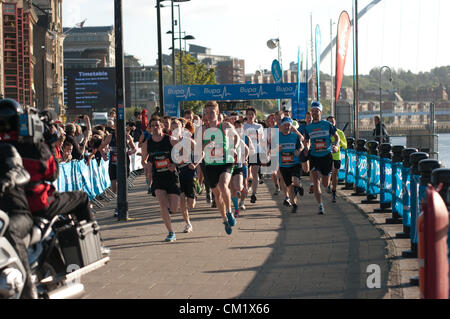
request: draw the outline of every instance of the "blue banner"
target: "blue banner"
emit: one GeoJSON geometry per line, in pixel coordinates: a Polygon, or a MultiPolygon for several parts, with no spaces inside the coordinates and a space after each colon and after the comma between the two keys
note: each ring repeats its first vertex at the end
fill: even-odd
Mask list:
{"type": "Polygon", "coordinates": [[[411,232],[411,243],[418,243],[417,220],[418,220],[417,216],[418,216],[420,212],[419,207],[419,191],[420,175],[410,175],[410,195],[411,193],[410,201],[411,223],[411,228],[410,226],[411,232]]]}
{"type": "Polygon", "coordinates": [[[366,194],[374,196],[380,194],[380,159],[378,156],[372,155],[368,155],[368,162],[369,170],[367,188],[366,194]]]}
{"type": "MultiPolygon", "coordinates": [[[[298,49],[298,58],[297,75],[297,84],[299,88],[301,85],[301,63],[300,46],[298,49]]],[[[297,93],[297,102],[300,103],[300,90],[298,90],[297,93]]]]}
{"type": "Polygon", "coordinates": [[[212,85],[196,85],[174,86],[164,86],[165,109],[165,113],[170,116],[180,116],[179,102],[184,101],[211,101],[209,100],[220,101],[224,100],[233,101],[245,100],[266,99],[291,99],[292,103],[292,111],[294,118],[303,119],[306,113],[308,96],[307,87],[307,83],[301,83],[300,87],[295,83],[282,83],[272,84],[234,84],[212,85]],[[298,94],[300,94],[300,101],[298,101],[298,94]]]}
{"type": "Polygon", "coordinates": [[[392,163],[392,210],[396,213],[401,217],[403,216],[403,209],[402,188],[403,188],[402,181],[402,168],[403,166],[401,162],[392,163]]]}
{"type": "Polygon", "coordinates": [[[356,152],[357,154],[357,165],[355,178],[356,180],[355,184],[357,188],[363,189],[365,191],[367,188],[367,157],[366,153],[362,152],[356,152]]]}
{"type": "Polygon", "coordinates": [[[317,93],[317,101],[321,100],[320,99],[320,72],[321,52],[321,34],[319,25],[316,25],[315,34],[315,43],[316,63],[316,73],[317,93]]]}
{"type": "Polygon", "coordinates": [[[403,211],[402,222],[405,227],[410,227],[411,225],[410,199],[411,194],[410,187],[410,168],[408,167],[402,167],[402,195],[403,211]]]}
{"type": "Polygon", "coordinates": [[[282,71],[280,63],[278,60],[273,60],[272,66],[271,71],[272,69],[272,75],[275,83],[281,83],[282,81],[282,71]]]}
{"type": "Polygon", "coordinates": [[[338,181],[340,182],[345,181],[345,176],[347,164],[347,151],[341,148],[341,166],[338,172],[338,181]]]}
{"type": "Polygon", "coordinates": [[[346,179],[346,183],[350,184],[354,184],[355,183],[356,165],[356,159],[357,161],[356,155],[356,151],[353,149],[349,149],[347,150],[348,158],[348,163],[346,179]]]}
{"type": "Polygon", "coordinates": [[[380,204],[383,204],[392,203],[392,160],[390,159],[385,158],[381,158],[380,161],[380,173],[381,171],[380,183],[381,187],[380,192],[380,204]]]}

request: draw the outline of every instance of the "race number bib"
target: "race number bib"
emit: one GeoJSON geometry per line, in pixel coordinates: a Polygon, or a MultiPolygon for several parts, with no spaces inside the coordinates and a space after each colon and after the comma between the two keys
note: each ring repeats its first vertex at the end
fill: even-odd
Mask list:
{"type": "Polygon", "coordinates": [[[282,164],[288,164],[293,163],[294,159],[294,157],[292,153],[282,153],[281,156],[281,160],[282,164]]]}
{"type": "Polygon", "coordinates": [[[155,168],[158,169],[168,168],[169,164],[170,164],[170,160],[168,159],[163,159],[161,160],[155,160],[155,168]]]}
{"type": "Polygon", "coordinates": [[[327,149],[327,145],[325,140],[323,139],[316,139],[314,142],[314,148],[316,152],[320,152],[325,150],[327,149]]]}

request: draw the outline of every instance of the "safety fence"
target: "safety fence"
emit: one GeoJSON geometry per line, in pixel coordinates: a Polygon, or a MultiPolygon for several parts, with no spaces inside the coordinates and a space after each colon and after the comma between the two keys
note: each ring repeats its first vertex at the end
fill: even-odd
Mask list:
{"type": "MultiPolygon", "coordinates": [[[[58,192],[62,192],[79,191],[83,191],[88,194],[89,200],[96,206],[100,208],[104,206],[99,200],[109,201],[116,196],[110,189],[111,183],[109,172],[109,161],[92,159],[88,163],[84,160],[73,160],[69,162],[59,164],[59,174],[57,179],[53,184],[58,192]]],[[[130,175],[127,180],[128,188],[131,189],[134,185],[133,181],[138,175],[137,171],[142,169],[140,152],[139,148],[137,153],[130,156],[130,175]]]]}
{"type": "Polygon", "coordinates": [[[386,224],[402,224],[402,232],[396,234],[396,238],[403,238],[410,239],[410,249],[402,252],[402,258],[418,258],[420,269],[418,277],[411,278],[411,283],[420,286],[421,298],[449,298],[449,249],[450,241],[448,212],[450,203],[450,169],[441,167],[441,162],[430,158],[428,153],[418,151],[418,149],[383,143],[358,139],[348,138],[348,150],[341,150],[341,157],[342,165],[338,175],[339,183],[345,183],[345,189],[351,189],[355,190],[354,196],[367,196],[361,203],[374,203],[380,206],[374,212],[387,213],[392,213],[392,217],[386,219],[386,224]]]}

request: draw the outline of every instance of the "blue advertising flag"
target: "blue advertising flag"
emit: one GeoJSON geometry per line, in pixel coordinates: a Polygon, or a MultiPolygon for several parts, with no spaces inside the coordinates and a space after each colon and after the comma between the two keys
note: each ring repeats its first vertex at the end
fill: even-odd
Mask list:
{"type": "MultiPolygon", "coordinates": [[[[298,58],[297,75],[297,80],[298,88],[300,88],[301,78],[301,63],[300,46],[298,49],[298,58]]],[[[296,92],[298,92],[297,97],[297,102],[300,102],[300,89],[296,92]]]]}
{"type": "Polygon", "coordinates": [[[282,81],[282,73],[281,66],[278,60],[274,60],[272,64],[272,74],[275,83],[281,83],[282,81]]]}
{"type": "Polygon", "coordinates": [[[315,36],[315,42],[316,62],[316,66],[317,94],[317,101],[319,101],[320,97],[320,66],[321,46],[321,33],[319,25],[316,25],[315,36]]]}

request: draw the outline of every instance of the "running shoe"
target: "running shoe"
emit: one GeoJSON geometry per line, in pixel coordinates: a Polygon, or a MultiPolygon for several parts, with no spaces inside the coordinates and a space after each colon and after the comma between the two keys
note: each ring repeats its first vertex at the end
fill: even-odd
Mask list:
{"type": "Polygon", "coordinates": [[[206,201],[209,205],[211,202],[211,193],[207,193],[206,196],[206,201]]]}
{"type": "Polygon", "coordinates": [[[152,190],[151,187],[148,187],[147,194],[152,194],[152,190]]]}
{"type": "Polygon", "coordinates": [[[230,235],[232,232],[232,228],[229,224],[228,221],[224,221],[223,223],[225,226],[225,230],[228,235],[230,235]]]}
{"type": "Polygon", "coordinates": [[[277,187],[273,195],[276,195],[274,196],[279,195],[280,191],[280,189],[281,188],[277,187]]]}
{"type": "Polygon", "coordinates": [[[118,208],[114,209],[114,217],[118,217],[118,209],[116,209],[118,208]]]}
{"type": "Polygon", "coordinates": [[[336,191],[333,191],[332,194],[332,202],[335,203],[336,203],[336,191]]]}
{"type": "Polygon", "coordinates": [[[295,204],[292,205],[292,209],[291,213],[297,213],[298,206],[295,204]]]}
{"type": "Polygon", "coordinates": [[[239,209],[241,210],[245,210],[246,208],[244,204],[244,201],[240,201],[239,204],[239,209]]]}
{"type": "Polygon", "coordinates": [[[310,185],[309,192],[309,194],[313,194],[314,192],[314,185],[310,185]]]}
{"type": "Polygon", "coordinates": [[[215,200],[213,200],[212,203],[211,207],[213,208],[217,208],[217,205],[215,200]]]}
{"type": "Polygon", "coordinates": [[[259,182],[259,184],[264,184],[264,180],[262,179],[260,179],[259,182]]]}
{"type": "Polygon", "coordinates": [[[231,212],[227,213],[226,214],[226,215],[228,219],[228,224],[232,227],[234,227],[236,224],[236,220],[231,212]]]}
{"type": "Polygon", "coordinates": [[[324,209],[323,204],[320,204],[319,207],[319,215],[324,215],[325,213],[324,209]]]}
{"type": "Polygon", "coordinates": [[[290,198],[286,197],[283,203],[284,206],[291,207],[292,205],[292,204],[289,199],[290,198]]]}
{"type": "Polygon", "coordinates": [[[169,233],[165,240],[167,242],[172,242],[176,241],[176,236],[174,232],[169,232],[169,233]]]}
{"type": "Polygon", "coordinates": [[[255,194],[251,195],[251,200],[250,201],[251,203],[255,203],[257,199],[255,194]]]}
{"type": "Polygon", "coordinates": [[[184,230],[184,233],[189,233],[193,231],[193,228],[191,224],[189,223],[187,223],[184,230]]]}

